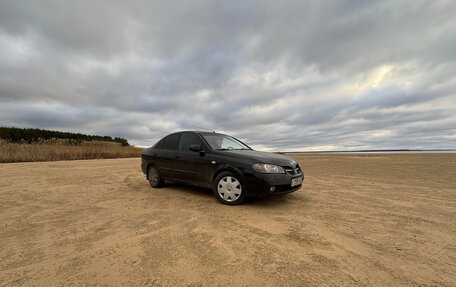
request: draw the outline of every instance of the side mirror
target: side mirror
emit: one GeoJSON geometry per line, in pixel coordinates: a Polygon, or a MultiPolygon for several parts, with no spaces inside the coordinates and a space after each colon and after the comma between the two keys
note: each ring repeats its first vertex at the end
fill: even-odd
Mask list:
{"type": "Polygon", "coordinates": [[[202,151],[202,149],[201,145],[195,144],[191,145],[190,144],[189,150],[194,152],[198,152],[202,151]]]}

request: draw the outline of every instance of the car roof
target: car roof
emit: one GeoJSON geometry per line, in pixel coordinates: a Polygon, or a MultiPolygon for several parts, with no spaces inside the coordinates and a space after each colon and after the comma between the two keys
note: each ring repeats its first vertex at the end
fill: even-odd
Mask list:
{"type": "Polygon", "coordinates": [[[204,131],[190,130],[186,130],[184,131],[180,131],[175,133],[182,133],[186,132],[189,133],[204,134],[215,134],[222,135],[224,134],[208,131],[204,131]]]}

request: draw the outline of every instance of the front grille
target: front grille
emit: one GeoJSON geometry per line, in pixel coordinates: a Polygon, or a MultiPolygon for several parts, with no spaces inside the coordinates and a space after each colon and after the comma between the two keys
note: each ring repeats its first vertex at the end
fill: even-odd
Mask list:
{"type": "Polygon", "coordinates": [[[297,164],[295,168],[289,166],[285,166],[284,168],[287,173],[291,175],[297,175],[302,173],[299,164],[297,164]]]}

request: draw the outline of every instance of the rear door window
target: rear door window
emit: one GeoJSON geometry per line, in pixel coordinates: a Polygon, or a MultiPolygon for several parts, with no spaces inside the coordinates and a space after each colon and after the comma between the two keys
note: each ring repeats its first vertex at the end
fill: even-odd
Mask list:
{"type": "Polygon", "coordinates": [[[164,139],[163,149],[170,150],[177,150],[178,148],[180,134],[172,134],[164,139]]]}
{"type": "Polygon", "coordinates": [[[200,139],[199,139],[197,135],[190,133],[183,133],[181,137],[180,144],[180,150],[183,151],[189,151],[189,147],[192,145],[196,144],[198,145],[202,145],[202,143],[200,139]]]}

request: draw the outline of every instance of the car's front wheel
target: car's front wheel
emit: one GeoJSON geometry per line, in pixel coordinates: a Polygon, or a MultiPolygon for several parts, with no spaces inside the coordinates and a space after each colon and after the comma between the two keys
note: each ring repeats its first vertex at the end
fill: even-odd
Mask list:
{"type": "Polygon", "coordinates": [[[155,188],[158,188],[164,185],[164,181],[160,176],[156,168],[152,166],[151,165],[148,169],[148,180],[151,186],[155,188]]]}
{"type": "Polygon", "coordinates": [[[238,176],[231,172],[223,172],[217,176],[214,181],[213,186],[213,191],[216,197],[221,203],[229,205],[236,205],[241,204],[245,201],[246,197],[240,180],[238,176]]]}

